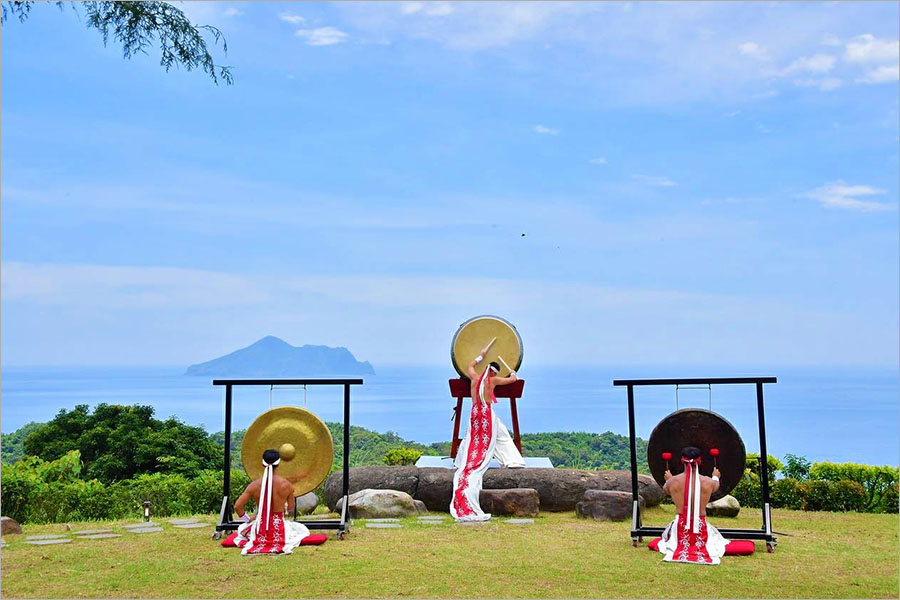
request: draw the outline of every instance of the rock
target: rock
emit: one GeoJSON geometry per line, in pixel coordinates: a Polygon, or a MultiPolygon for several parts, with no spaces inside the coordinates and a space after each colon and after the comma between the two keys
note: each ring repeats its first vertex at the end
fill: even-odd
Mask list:
{"type": "Polygon", "coordinates": [[[737,517],[740,510],[740,505],[737,499],[729,494],[715,501],[707,504],[706,509],[707,516],[722,517],[737,517]]]}
{"type": "Polygon", "coordinates": [[[297,514],[300,515],[304,515],[311,514],[317,507],[319,503],[317,495],[313,491],[306,494],[295,499],[297,514]]]}
{"type": "MultiPolygon", "coordinates": [[[[534,468],[512,469],[488,469],[484,476],[483,489],[504,489],[527,488],[534,489],[539,494],[540,509],[556,512],[574,510],[577,503],[582,501],[585,492],[592,489],[625,491],[631,493],[631,471],[587,471],[583,470],[534,468]]],[[[391,489],[406,492],[414,498],[423,501],[430,511],[448,512],[452,491],[454,470],[439,467],[419,468],[413,466],[385,467],[359,467],[350,469],[350,492],[354,493],[362,489],[391,489]]],[[[649,475],[638,475],[639,494],[647,506],[657,506],[665,495],[661,488],[649,475]]],[[[326,502],[333,511],[336,506],[341,494],[342,472],[338,471],[330,475],[326,487],[326,502]]]]}
{"type": "MultiPolygon", "coordinates": [[[[385,466],[383,467],[356,467],[350,469],[349,482],[349,491],[351,495],[361,490],[368,489],[378,489],[402,491],[415,498],[418,481],[418,469],[413,466],[385,466]]],[[[325,500],[329,508],[334,511],[341,496],[342,492],[343,471],[337,471],[329,475],[326,483],[325,500]]]]}
{"type": "MultiPolygon", "coordinates": [[[[349,513],[351,518],[366,518],[403,517],[417,514],[416,506],[413,499],[408,493],[394,490],[370,489],[364,489],[349,496],[349,513]]],[[[343,501],[341,498],[336,508],[336,512],[341,512],[343,501]]]]}
{"type": "Polygon", "coordinates": [[[534,517],[539,516],[540,498],[536,490],[528,488],[515,488],[511,489],[481,489],[479,500],[482,510],[493,515],[498,516],[534,517]]]}
{"type": "MultiPolygon", "coordinates": [[[[598,521],[623,521],[633,518],[633,497],[630,492],[606,490],[587,490],[584,495],[583,500],[577,503],[575,509],[577,516],[584,518],[592,518],[598,521]]],[[[643,497],[639,499],[639,510],[643,511],[645,504],[643,497]]]]}
{"type": "Polygon", "coordinates": [[[2,530],[2,535],[15,534],[22,534],[22,529],[18,522],[9,517],[3,516],[0,519],[0,530],[2,530]]]}
{"type": "Polygon", "coordinates": [[[427,506],[426,506],[424,502],[420,500],[414,499],[413,502],[416,508],[417,512],[423,514],[428,512],[427,506]]]}

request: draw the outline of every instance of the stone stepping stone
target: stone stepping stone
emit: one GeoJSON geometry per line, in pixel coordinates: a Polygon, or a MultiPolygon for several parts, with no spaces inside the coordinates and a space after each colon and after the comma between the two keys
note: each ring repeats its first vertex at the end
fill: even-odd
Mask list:
{"type": "Polygon", "coordinates": [[[109,529],[98,529],[96,530],[88,530],[78,531],[72,532],[77,536],[87,536],[99,534],[108,534],[113,531],[109,529]]]}
{"type": "Polygon", "coordinates": [[[160,525],[154,522],[142,522],[138,523],[135,523],[123,525],[124,529],[140,528],[157,527],[160,525]]]}
{"type": "Polygon", "coordinates": [[[419,523],[426,525],[441,525],[445,523],[445,521],[439,520],[423,520],[419,523]]]}
{"type": "Polygon", "coordinates": [[[169,519],[168,522],[173,525],[183,525],[195,523],[199,522],[199,519],[169,519]]]}
{"type": "Polygon", "coordinates": [[[145,528],[130,528],[127,530],[131,533],[135,533],[140,534],[154,532],[160,532],[164,530],[160,527],[149,527],[145,528]]]}
{"type": "Polygon", "coordinates": [[[121,537],[121,534],[109,533],[96,533],[98,534],[83,535],[80,539],[101,539],[114,538],[121,537]]]}
{"type": "Polygon", "coordinates": [[[67,538],[67,535],[63,534],[46,534],[44,535],[35,535],[27,536],[25,540],[47,540],[52,539],[67,538]]]}
{"type": "Polygon", "coordinates": [[[449,517],[439,516],[421,516],[417,518],[421,521],[443,521],[447,519],[449,517]]]}
{"type": "Polygon", "coordinates": [[[396,523],[400,522],[400,518],[371,518],[366,521],[372,523],[396,523]]]}
{"type": "Polygon", "coordinates": [[[509,519],[504,522],[508,524],[519,525],[525,525],[534,523],[534,519],[509,519]]]}
{"type": "Polygon", "coordinates": [[[381,523],[377,522],[375,523],[366,523],[366,528],[392,529],[397,528],[402,528],[402,525],[395,523],[381,523]]]}
{"type": "Polygon", "coordinates": [[[64,538],[62,539],[43,539],[27,541],[24,543],[35,545],[47,545],[56,544],[69,543],[73,540],[69,538],[64,538]]]}
{"type": "Polygon", "coordinates": [[[174,524],[173,526],[177,528],[189,529],[196,528],[208,527],[211,525],[207,523],[199,523],[196,522],[192,523],[174,524]]]}

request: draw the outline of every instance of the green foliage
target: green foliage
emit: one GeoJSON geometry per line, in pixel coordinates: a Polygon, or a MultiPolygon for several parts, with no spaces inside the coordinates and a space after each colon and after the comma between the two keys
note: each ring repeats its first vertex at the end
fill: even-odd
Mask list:
{"type": "Polygon", "coordinates": [[[770,499],[771,503],[774,508],[785,508],[795,510],[801,510],[803,507],[804,492],[799,481],[793,478],[785,478],[775,481],[772,485],[770,491],[770,499]]]}
{"type": "Polygon", "coordinates": [[[95,478],[105,483],[131,478],[141,473],[178,473],[192,478],[201,470],[219,467],[220,451],[202,428],[185,425],[173,417],[163,422],[153,418],[154,408],[147,406],[127,406],[100,404],[91,413],[86,405],[78,405],[71,411],[61,410],[53,420],[29,434],[24,441],[25,453],[49,461],[56,460],[72,449],[80,449],[85,471],[85,479],[95,478]]]}
{"type": "Polygon", "coordinates": [[[422,455],[422,451],[412,448],[398,447],[390,450],[386,453],[383,459],[384,464],[389,465],[414,465],[416,462],[422,455]]]}
{"type": "Polygon", "coordinates": [[[32,422],[11,433],[0,435],[0,461],[5,464],[11,464],[23,458],[24,454],[24,440],[26,436],[44,425],[41,423],[32,422]]]}
{"type": "Polygon", "coordinates": [[[849,463],[816,462],[810,468],[810,480],[840,481],[855,481],[865,490],[865,510],[882,512],[885,494],[889,488],[898,482],[898,468],[886,466],[873,466],[849,463]]]}
{"type": "Polygon", "coordinates": [[[859,512],[865,510],[866,492],[859,483],[852,481],[839,481],[811,480],[799,484],[802,497],[802,509],[808,511],[859,512]]]}
{"type": "MultiPolygon", "coordinates": [[[[227,53],[227,44],[220,30],[210,25],[193,25],[181,10],[166,2],[145,0],[141,1],[85,1],[80,3],[85,13],[87,26],[99,30],[105,46],[111,37],[122,45],[123,55],[127,59],[137,54],[147,54],[149,48],[158,44],[161,55],[160,64],[168,71],[174,66],[180,66],[189,71],[199,67],[217,84],[220,78],[227,84],[233,84],[233,77],[229,67],[215,64],[202,33],[207,33],[212,37],[214,44],[222,43],[223,52],[227,53]]],[[[8,1],[2,3],[2,15],[0,21],[5,22],[10,15],[15,16],[22,23],[28,18],[34,1],[8,1]]],[[[62,8],[68,3],[58,2],[58,7],[62,8]]]]}
{"type": "Polygon", "coordinates": [[[811,465],[810,461],[804,457],[791,454],[785,454],[785,463],[781,470],[785,477],[793,479],[797,481],[805,481],[809,479],[809,473],[811,465]]]}
{"type": "MultiPolygon", "coordinates": [[[[783,465],[779,459],[771,455],[767,455],[767,473],[770,484],[775,481],[777,473],[783,470],[783,465]]],[[[759,454],[753,453],[747,453],[745,467],[758,477],[760,473],[760,458],[759,454]]]]}
{"type": "Polygon", "coordinates": [[[882,499],[881,512],[897,514],[900,510],[899,503],[900,505],[900,497],[898,497],[898,483],[895,483],[886,490],[882,499]]]}
{"type": "MultiPolygon", "coordinates": [[[[591,469],[630,469],[630,454],[628,437],[608,432],[600,434],[584,432],[553,432],[553,433],[522,434],[522,447],[524,456],[548,456],[556,468],[591,469]]],[[[639,472],[648,472],[646,454],[647,442],[639,438],[635,441],[638,467],[639,472]]]]}

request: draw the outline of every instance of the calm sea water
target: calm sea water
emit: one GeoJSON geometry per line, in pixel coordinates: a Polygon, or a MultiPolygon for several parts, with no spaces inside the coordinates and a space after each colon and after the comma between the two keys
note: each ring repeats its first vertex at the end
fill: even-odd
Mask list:
{"type": "MultiPolygon", "coordinates": [[[[532,368],[522,371],[526,382],[524,397],[518,405],[522,432],[578,431],[628,433],[626,390],[611,385],[614,378],[697,377],[775,375],[779,383],[765,386],[767,441],[769,453],[779,457],[791,452],[811,459],[897,465],[900,413],[897,369],[746,369],[631,366],[616,368],[532,368]]],[[[0,371],[0,424],[3,432],[10,432],[31,421],[48,421],[61,409],[70,409],[79,404],[116,403],[153,405],[159,418],[174,416],[189,424],[200,425],[211,432],[224,430],[224,389],[212,386],[209,378],[184,376],[184,367],[120,368],[3,367],[0,371]]],[[[449,368],[380,367],[376,376],[366,377],[364,385],[351,388],[351,423],[381,432],[393,431],[407,439],[425,443],[450,440],[454,402],[448,389],[449,368]]],[[[235,388],[233,428],[244,428],[271,405],[305,404],[326,421],[341,421],[341,388],[315,388],[304,390],[256,388],[235,388]]],[[[740,433],[749,453],[759,449],[754,386],[715,386],[710,397],[707,389],[679,391],[678,407],[710,407],[732,422],[740,433]]],[[[677,407],[673,387],[636,388],[636,419],[638,435],[646,439],[656,424],[677,407]]],[[[501,402],[501,417],[509,424],[509,406],[501,402]]]]}

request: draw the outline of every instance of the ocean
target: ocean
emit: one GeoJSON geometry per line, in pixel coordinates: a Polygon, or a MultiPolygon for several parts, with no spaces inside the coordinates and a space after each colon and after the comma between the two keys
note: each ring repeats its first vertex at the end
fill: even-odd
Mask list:
{"type": "MultiPolygon", "coordinates": [[[[521,432],[574,431],[628,433],[626,389],[612,386],[612,379],[629,378],[752,376],[777,376],[779,383],[764,386],[768,453],[780,458],[789,453],[817,460],[898,466],[900,416],[898,370],[881,368],[712,368],[629,366],[625,367],[522,368],[526,391],[518,404],[521,432]]],[[[0,372],[0,426],[6,434],[31,421],[49,421],[59,410],[100,403],[147,404],[154,407],[158,418],[174,417],[212,432],[224,430],[224,388],[212,386],[210,378],[186,376],[182,367],[1,367],[0,372]]],[[[351,424],[380,432],[393,431],[405,439],[425,443],[450,440],[455,400],[449,395],[448,379],[456,374],[448,367],[376,367],[377,374],[351,390],[351,424]]],[[[233,428],[242,430],[271,405],[305,405],[325,421],[342,421],[342,392],[340,387],[311,387],[307,390],[240,387],[234,391],[233,428]]],[[[677,408],[710,408],[730,421],[740,433],[748,452],[758,452],[759,444],[754,386],[750,385],[714,386],[711,394],[705,389],[679,390],[677,408]]],[[[635,388],[637,434],[647,440],[654,426],[677,407],[674,387],[635,388]]],[[[510,426],[509,403],[501,400],[500,417],[510,426]]]]}

